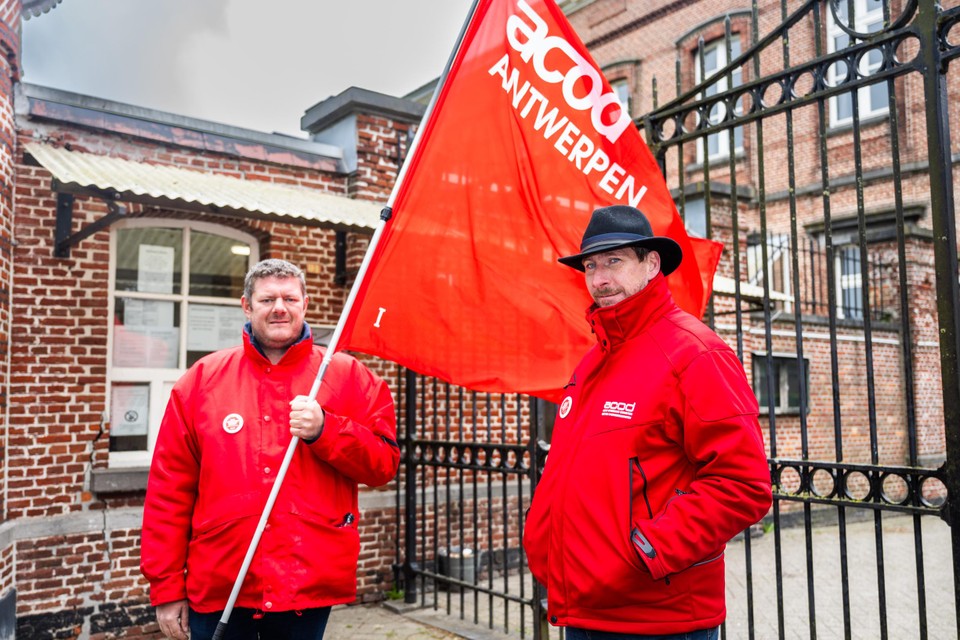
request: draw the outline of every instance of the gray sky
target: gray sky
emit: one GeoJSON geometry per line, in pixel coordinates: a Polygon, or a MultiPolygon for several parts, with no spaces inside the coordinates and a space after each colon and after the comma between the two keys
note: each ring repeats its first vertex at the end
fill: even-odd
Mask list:
{"type": "Polygon", "coordinates": [[[466,0],[64,0],[54,10],[23,22],[23,81],[35,84],[257,130],[302,136],[299,119],[310,106],[353,85],[393,95],[404,95],[441,74],[472,2],[466,0]]]}

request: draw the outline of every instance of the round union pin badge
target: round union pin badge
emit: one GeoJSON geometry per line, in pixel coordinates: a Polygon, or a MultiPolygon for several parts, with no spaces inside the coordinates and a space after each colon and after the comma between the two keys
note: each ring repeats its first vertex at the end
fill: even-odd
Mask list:
{"type": "Polygon", "coordinates": [[[559,414],[560,418],[565,418],[569,413],[572,407],[572,396],[568,396],[563,399],[559,409],[559,414]]]}
{"type": "Polygon", "coordinates": [[[236,413],[231,413],[225,417],[222,424],[224,431],[230,434],[234,434],[238,432],[242,429],[244,422],[242,416],[236,413]]]}

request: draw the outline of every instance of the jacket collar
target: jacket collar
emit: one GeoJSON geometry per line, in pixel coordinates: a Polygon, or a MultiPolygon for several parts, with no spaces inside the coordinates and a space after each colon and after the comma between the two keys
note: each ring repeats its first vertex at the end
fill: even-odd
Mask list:
{"type": "MultiPolygon", "coordinates": [[[[288,364],[297,361],[312,351],[312,332],[308,324],[304,322],[301,334],[297,341],[288,348],[278,364],[288,364]]],[[[251,323],[247,322],[244,326],[243,333],[244,351],[247,356],[255,361],[261,361],[266,364],[271,364],[251,331],[251,323]]]]}
{"type": "Polygon", "coordinates": [[[594,304],[587,311],[587,319],[596,337],[602,351],[609,352],[624,342],[638,336],[674,306],[673,300],[663,273],[658,273],[640,292],[612,306],[602,307],[594,304]]]}

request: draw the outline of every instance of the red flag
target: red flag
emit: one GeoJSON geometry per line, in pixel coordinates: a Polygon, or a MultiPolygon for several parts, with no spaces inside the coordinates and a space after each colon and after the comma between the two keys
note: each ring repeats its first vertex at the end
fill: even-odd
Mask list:
{"type": "Polygon", "coordinates": [[[684,261],[668,279],[677,303],[698,316],[703,312],[716,264],[698,264],[695,251],[650,151],[554,0],[479,0],[416,144],[394,196],[392,219],[386,224],[341,335],[340,346],[386,358],[422,373],[479,391],[520,392],[555,400],[577,362],[594,342],[583,316],[590,302],[581,274],[556,262],[558,257],[578,252],[581,236],[594,208],[611,204],[637,205],[648,217],[656,233],[674,238],[684,251],[684,261]]]}

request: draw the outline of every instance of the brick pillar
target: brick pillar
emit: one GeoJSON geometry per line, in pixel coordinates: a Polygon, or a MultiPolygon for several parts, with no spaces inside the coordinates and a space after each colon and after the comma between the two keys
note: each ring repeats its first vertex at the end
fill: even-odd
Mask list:
{"type": "Polygon", "coordinates": [[[351,198],[366,199],[385,204],[395,184],[401,164],[409,151],[417,125],[406,120],[371,113],[358,113],[356,117],[357,138],[356,143],[357,166],[349,178],[349,194],[351,198]]]}
{"type": "MultiPolygon", "coordinates": [[[[10,357],[11,297],[13,264],[12,259],[14,161],[16,145],[16,128],[14,120],[14,87],[20,78],[20,41],[23,0],[0,0],[0,520],[6,520],[6,506],[4,498],[6,491],[7,403],[8,377],[10,357]]],[[[14,587],[13,545],[0,548],[0,629],[9,631],[15,628],[16,593],[14,587]]]]}

